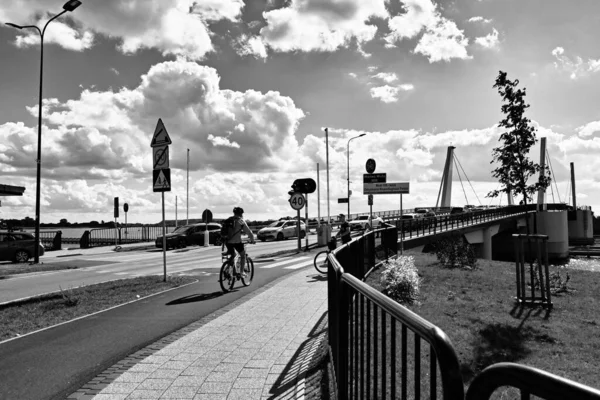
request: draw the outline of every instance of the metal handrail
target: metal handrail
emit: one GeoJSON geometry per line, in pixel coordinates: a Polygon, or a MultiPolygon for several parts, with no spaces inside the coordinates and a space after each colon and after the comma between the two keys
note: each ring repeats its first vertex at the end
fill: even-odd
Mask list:
{"type": "Polygon", "coordinates": [[[600,400],[600,391],[593,388],[533,367],[507,362],[501,362],[486,368],[474,378],[469,387],[466,396],[466,400],[488,400],[498,387],[509,386],[521,389],[522,399],[532,395],[548,400],[576,399],[581,400],[600,400]]]}

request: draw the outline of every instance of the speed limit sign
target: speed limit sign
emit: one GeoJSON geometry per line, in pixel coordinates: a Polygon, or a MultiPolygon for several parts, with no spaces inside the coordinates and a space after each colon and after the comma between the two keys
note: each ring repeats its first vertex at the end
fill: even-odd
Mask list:
{"type": "Polygon", "coordinates": [[[294,210],[298,210],[302,209],[305,205],[305,200],[304,196],[300,193],[298,192],[294,192],[291,196],[289,200],[291,206],[294,210]]]}

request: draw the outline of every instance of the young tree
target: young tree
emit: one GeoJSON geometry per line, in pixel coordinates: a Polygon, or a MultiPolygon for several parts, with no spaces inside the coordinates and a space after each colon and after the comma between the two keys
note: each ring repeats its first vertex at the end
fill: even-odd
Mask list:
{"type": "MultiPolygon", "coordinates": [[[[523,196],[523,202],[526,206],[529,201],[538,190],[547,188],[550,184],[549,170],[546,165],[544,173],[535,183],[528,184],[529,177],[538,175],[542,169],[541,165],[530,160],[528,154],[532,146],[537,142],[536,135],[536,129],[531,125],[531,121],[523,115],[530,105],[525,103],[526,88],[518,89],[519,80],[509,81],[506,72],[500,71],[493,86],[497,89],[504,102],[501,108],[502,113],[506,116],[499,122],[498,126],[507,130],[500,135],[499,140],[502,144],[492,150],[492,162],[500,165],[492,171],[492,175],[500,181],[502,188],[488,193],[487,197],[496,197],[503,193],[523,196]]],[[[527,234],[529,234],[529,225],[527,221],[527,234]]]]}

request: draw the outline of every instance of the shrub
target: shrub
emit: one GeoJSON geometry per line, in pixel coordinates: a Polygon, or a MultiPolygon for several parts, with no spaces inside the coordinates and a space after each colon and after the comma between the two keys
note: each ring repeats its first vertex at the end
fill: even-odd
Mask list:
{"type": "Polygon", "coordinates": [[[461,237],[453,237],[436,242],[435,246],[435,253],[438,260],[444,267],[454,268],[458,267],[463,268],[467,267],[471,268],[475,267],[477,260],[474,249],[461,237]]]}
{"type": "Polygon", "coordinates": [[[418,299],[420,283],[420,279],[416,268],[414,264],[414,258],[411,256],[399,256],[398,258],[388,260],[383,264],[384,270],[381,275],[381,283],[383,287],[382,292],[386,295],[399,303],[410,304],[414,303],[418,299]]]}

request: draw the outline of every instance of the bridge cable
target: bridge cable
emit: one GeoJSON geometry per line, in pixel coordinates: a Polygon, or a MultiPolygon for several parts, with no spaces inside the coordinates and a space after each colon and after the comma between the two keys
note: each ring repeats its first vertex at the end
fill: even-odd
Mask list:
{"type": "Polygon", "coordinates": [[[553,165],[552,167],[551,161],[548,150],[546,148],[546,155],[550,169],[551,175],[554,182],[557,193],[558,199],[559,199],[559,203],[561,203],[561,200],[556,178],[555,174],[553,170],[553,165]]]}
{"type": "MultiPolygon", "coordinates": [[[[490,197],[490,202],[488,203],[488,207],[490,206],[493,200],[493,197],[490,197]]],[[[498,188],[501,184],[501,182],[498,182],[498,184],[495,190],[498,190],[498,188]]],[[[499,195],[498,197],[500,197],[499,195]]]]}
{"type": "MultiPolygon", "coordinates": [[[[457,171],[460,183],[463,190],[463,193],[465,197],[466,203],[465,205],[469,205],[469,202],[467,198],[466,192],[464,188],[464,187],[460,173],[460,171],[457,167],[457,171]]],[[[455,166],[457,166],[456,159],[454,156],[454,162],[455,166]]]]}
{"type": "Polygon", "coordinates": [[[472,185],[468,177],[456,155],[456,154],[453,153],[455,159],[458,164],[463,171],[464,174],[475,195],[480,206],[482,205],[481,201],[480,200],[477,195],[477,194],[472,185]]]}

